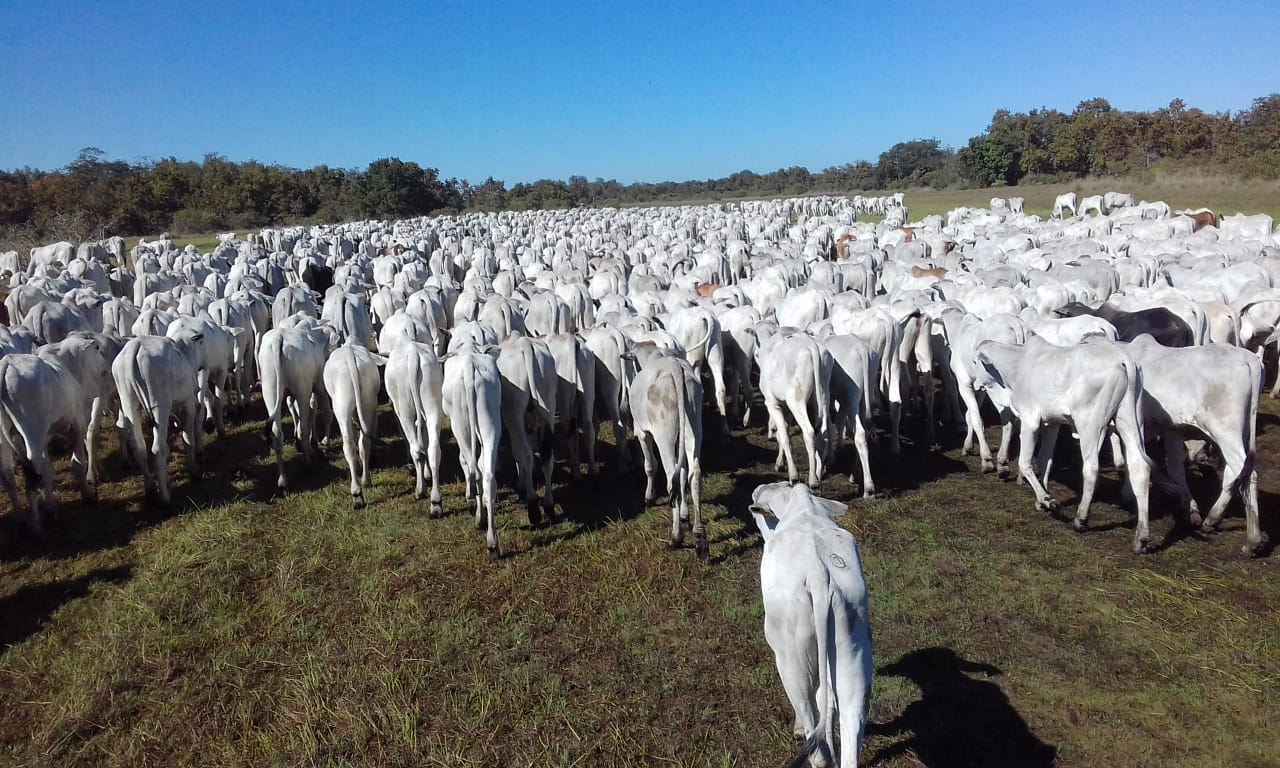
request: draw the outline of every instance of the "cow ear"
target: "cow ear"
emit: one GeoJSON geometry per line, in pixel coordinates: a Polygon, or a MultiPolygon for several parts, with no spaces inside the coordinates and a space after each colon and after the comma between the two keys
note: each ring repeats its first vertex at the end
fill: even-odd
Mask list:
{"type": "Polygon", "coordinates": [[[768,508],[757,504],[751,504],[749,509],[765,542],[769,542],[774,534],[776,528],[780,521],[777,517],[772,514],[768,508]]]}
{"type": "Polygon", "coordinates": [[[388,362],[388,357],[386,356],[374,353],[371,353],[371,357],[372,357],[376,365],[380,367],[384,367],[388,362]]]}
{"type": "Polygon", "coordinates": [[[812,498],[815,506],[820,512],[831,518],[840,517],[847,513],[849,509],[845,503],[816,496],[812,498]]]}

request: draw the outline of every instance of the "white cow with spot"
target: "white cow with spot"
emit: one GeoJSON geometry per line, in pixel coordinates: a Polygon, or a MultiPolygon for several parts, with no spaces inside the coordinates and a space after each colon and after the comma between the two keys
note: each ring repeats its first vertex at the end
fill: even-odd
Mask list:
{"type": "Polygon", "coordinates": [[[839,763],[844,768],[856,768],[868,717],[873,673],[872,639],[868,595],[858,546],[853,536],[833,520],[849,511],[843,503],[814,496],[808,486],[775,483],[758,486],[753,492],[750,510],[765,542],[760,573],[766,638],[775,656],[776,667],[795,714],[793,729],[796,736],[805,740],[792,764],[832,765],[835,761],[834,723],[838,714],[842,748],[839,763]]]}
{"type": "Polygon", "coordinates": [[[458,351],[447,356],[444,365],[444,378],[442,388],[443,411],[449,418],[451,430],[458,445],[468,500],[475,499],[477,527],[486,528],[486,545],[490,560],[496,560],[501,556],[495,523],[497,496],[497,453],[503,425],[502,408],[503,385],[497,362],[490,355],[480,352],[472,344],[466,344],[458,351]]]}
{"type": "Polygon", "coordinates": [[[693,531],[697,556],[705,559],[710,552],[700,506],[702,483],[701,458],[702,428],[702,386],[695,369],[688,361],[651,346],[638,346],[629,355],[640,367],[629,386],[629,400],[634,431],[642,449],[646,478],[645,500],[650,503],[656,500],[654,453],[656,449],[667,478],[667,487],[672,506],[671,544],[676,547],[682,544],[689,519],[689,507],[693,509],[693,531]]]}
{"type": "Polygon", "coordinates": [[[350,489],[354,509],[364,508],[363,488],[371,482],[369,474],[373,437],[376,432],[376,409],[381,380],[378,368],[386,363],[386,359],[371,352],[354,336],[348,336],[346,343],[334,350],[325,363],[323,370],[323,380],[342,439],[344,456],[348,465],[351,480],[350,489]]]}
{"type": "Polygon", "coordinates": [[[443,367],[432,346],[426,343],[402,340],[392,348],[382,348],[387,355],[385,386],[408,446],[415,477],[415,500],[424,498],[426,477],[431,481],[429,517],[436,518],[443,514],[440,486],[441,428],[443,421],[443,367]]]}

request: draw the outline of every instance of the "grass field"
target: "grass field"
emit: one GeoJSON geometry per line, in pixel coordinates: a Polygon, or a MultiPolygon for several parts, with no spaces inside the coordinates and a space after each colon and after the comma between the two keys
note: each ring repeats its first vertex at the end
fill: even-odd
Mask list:
{"type": "MultiPolygon", "coordinates": [[[[207,443],[207,478],[190,483],[174,461],[175,510],[144,507],[134,479],[106,483],[99,503],[83,506],[62,486],[67,505],[47,542],[30,541],[5,515],[0,531],[0,766],[244,765],[781,766],[791,753],[790,712],[763,636],[758,574],[761,542],[744,508],[755,485],[779,478],[759,427],[706,441],[705,508],[710,516],[711,560],[667,548],[668,511],[643,506],[641,476],[605,473],[574,486],[557,482],[558,519],[546,529],[530,530],[504,470],[500,532],[505,558],[491,565],[462,499],[455,450],[446,451],[446,519],[431,521],[412,496],[402,440],[392,436],[378,450],[368,508],[352,511],[339,452],[312,473],[290,449],[289,470],[299,491],[273,500],[274,469],[257,421],[207,443]]],[[[887,498],[865,502],[842,476],[824,481],[820,493],[852,502],[844,523],[860,539],[871,596],[877,673],[865,763],[886,766],[1265,766],[1280,754],[1280,613],[1277,556],[1242,560],[1243,521],[1235,510],[1218,536],[1203,538],[1175,528],[1162,495],[1153,504],[1154,555],[1131,555],[1132,516],[1112,504],[1119,482],[1108,472],[1100,485],[1092,531],[1078,535],[1063,521],[1035,512],[1027,488],[976,473],[977,459],[907,441],[898,461],[873,447],[873,470],[887,498]]],[[[1274,505],[1280,492],[1280,407],[1268,399],[1261,417],[1262,515],[1271,542],[1280,540],[1274,505]]],[[[1064,447],[1057,496],[1073,498],[1079,463],[1064,447]]],[[[1215,473],[1192,471],[1202,503],[1215,473]]],[[[111,463],[110,477],[134,478],[135,470],[111,463]]],[[[397,434],[383,405],[382,435],[397,434]]],[[[853,456],[842,451],[835,466],[846,470],[853,456]]]]}

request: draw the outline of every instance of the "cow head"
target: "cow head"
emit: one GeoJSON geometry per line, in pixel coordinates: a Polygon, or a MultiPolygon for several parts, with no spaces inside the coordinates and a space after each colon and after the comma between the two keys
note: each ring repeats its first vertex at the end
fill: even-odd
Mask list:
{"type": "Polygon", "coordinates": [[[809,487],[802,483],[793,486],[786,482],[776,482],[758,486],[752,493],[752,503],[749,509],[766,543],[771,539],[779,526],[800,515],[812,514],[833,518],[844,514],[849,510],[844,503],[815,496],[809,487]]]}

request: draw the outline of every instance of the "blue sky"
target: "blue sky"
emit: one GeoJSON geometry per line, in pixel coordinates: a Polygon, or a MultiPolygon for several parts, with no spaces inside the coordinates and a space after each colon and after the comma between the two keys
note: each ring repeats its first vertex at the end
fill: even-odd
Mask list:
{"type": "Polygon", "coordinates": [[[1101,96],[1122,109],[1157,109],[1176,97],[1208,111],[1243,110],[1256,97],[1280,91],[1279,21],[1274,1],[1213,2],[917,3],[525,2],[340,3],[269,0],[222,2],[33,2],[0,0],[0,168],[65,166],[84,146],[98,146],[112,159],[200,158],[207,152],[292,166],[363,167],[379,157],[395,156],[439,169],[444,176],[479,181],[490,175],[510,183],[576,175],[624,182],[702,179],[802,164],[812,170],[877,156],[896,141],[932,137],[957,147],[985,128],[994,110],[1070,109],[1086,98],[1101,96]]]}

